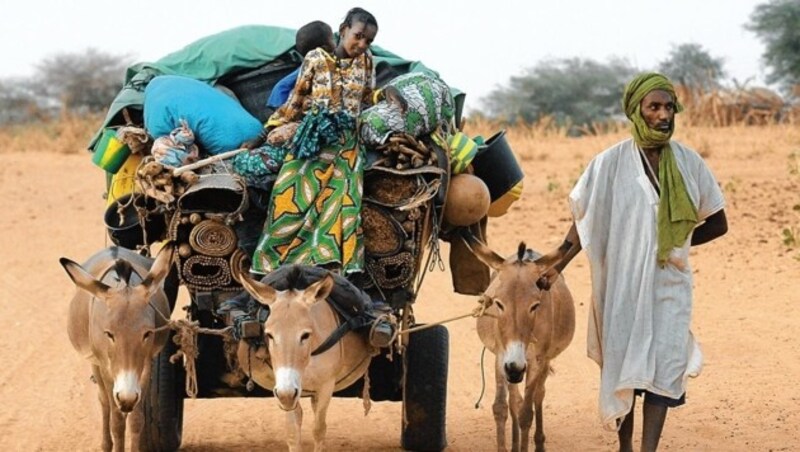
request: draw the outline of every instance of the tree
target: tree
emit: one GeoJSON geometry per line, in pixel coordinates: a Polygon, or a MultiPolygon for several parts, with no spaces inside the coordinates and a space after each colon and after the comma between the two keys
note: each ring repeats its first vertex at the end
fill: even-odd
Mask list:
{"type": "Polygon", "coordinates": [[[750,21],[745,27],[756,34],[764,43],[766,48],[763,58],[766,65],[772,69],[767,78],[767,82],[780,84],[787,90],[800,83],[800,2],[796,0],[772,0],[757,6],[750,17],[750,21]]]}
{"type": "Polygon", "coordinates": [[[130,58],[126,55],[116,56],[90,48],[82,52],[72,53],[60,53],[47,58],[37,65],[34,78],[37,93],[41,96],[58,102],[63,109],[82,111],[104,111],[122,87],[123,77],[130,58]]]}
{"type": "Polygon", "coordinates": [[[43,116],[43,111],[41,103],[33,90],[29,81],[21,78],[5,78],[0,80],[0,124],[25,122],[43,116]]]}
{"type": "Polygon", "coordinates": [[[621,114],[621,99],[625,83],[631,78],[635,71],[625,60],[613,59],[607,64],[599,63],[590,59],[570,58],[549,60],[526,70],[524,75],[511,78],[507,87],[498,88],[489,94],[481,103],[486,107],[488,116],[511,122],[517,121],[534,122],[545,116],[552,116],[559,125],[590,126],[595,122],[606,121],[615,115],[621,114]]]}
{"type": "Polygon", "coordinates": [[[723,58],[713,58],[700,44],[692,43],[686,43],[673,47],[668,58],[659,64],[658,70],[668,77],[675,83],[686,87],[708,91],[719,88],[721,79],[725,76],[723,58]]]}

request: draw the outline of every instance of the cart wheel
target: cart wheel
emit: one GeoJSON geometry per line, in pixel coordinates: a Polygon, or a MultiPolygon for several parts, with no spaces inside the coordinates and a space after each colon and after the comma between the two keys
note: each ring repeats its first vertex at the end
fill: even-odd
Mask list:
{"type": "Polygon", "coordinates": [[[447,329],[441,325],[436,326],[410,334],[408,346],[406,350],[407,367],[403,408],[407,422],[402,427],[401,445],[405,450],[428,451],[440,451],[447,446],[446,431],[446,404],[448,369],[449,337],[447,329]]]}
{"type": "Polygon", "coordinates": [[[170,356],[177,351],[177,346],[172,339],[174,333],[171,333],[165,346],[152,363],[149,392],[148,396],[143,400],[144,418],[144,424],[141,439],[141,448],[148,451],[176,451],[181,446],[184,400],[185,371],[180,363],[172,364],[169,360],[170,356]]]}

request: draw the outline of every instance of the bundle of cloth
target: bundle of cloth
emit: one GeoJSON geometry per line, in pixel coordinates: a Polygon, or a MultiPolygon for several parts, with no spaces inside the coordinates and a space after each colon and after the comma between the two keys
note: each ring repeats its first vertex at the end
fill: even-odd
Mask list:
{"type": "Polygon", "coordinates": [[[360,125],[360,138],[364,144],[374,147],[384,144],[388,137],[394,133],[406,133],[415,137],[429,134],[442,125],[447,126],[452,122],[455,112],[454,101],[449,88],[443,81],[429,74],[418,72],[411,72],[392,79],[387,85],[396,88],[407,102],[408,106],[407,110],[404,114],[397,104],[384,100],[363,111],[359,119],[360,125]]]}
{"type": "Polygon", "coordinates": [[[213,155],[236,149],[245,141],[252,138],[260,133],[262,126],[258,120],[245,110],[237,100],[202,82],[183,76],[166,75],[155,77],[145,88],[144,111],[144,120],[146,131],[158,142],[160,138],[159,148],[154,146],[154,157],[162,163],[171,166],[180,166],[200,157],[199,153],[213,155]],[[196,143],[200,149],[191,148],[196,143]]]}

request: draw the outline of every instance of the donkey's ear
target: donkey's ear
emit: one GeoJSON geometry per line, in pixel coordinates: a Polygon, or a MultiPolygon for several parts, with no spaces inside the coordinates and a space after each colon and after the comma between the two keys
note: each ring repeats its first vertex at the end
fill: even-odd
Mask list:
{"type": "Polygon", "coordinates": [[[466,228],[460,228],[459,236],[471,252],[482,262],[498,272],[506,260],[504,258],[493,251],[485,244],[476,237],[466,228]]]}
{"type": "Polygon", "coordinates": [[[271,286],[251,278],[248,271],[242,270],[238,275],[239,281],[247,292],[255,298],[260,303],[264,305],[271,305],[275,300],[278,292],[271,286]]]}
{"type": "Polygon", "coordinates": [[[97,297],[105,298],[110,288],[109,286],[99,281],[78,264],[70,259],[62,257],[59,262],[64,268],[69,276],[76,286],[84,290],[97,297]]]}
{"type": "Polygon", "coordinates": [[[160,250],[154,261],[148,274],[142,283],[152,295],[163,287],[163,283],[172,268],[175,248],[173,242],[167,242],[160,250]]]}
{"type": "Polygon", "coordinates": [[[328,272],[323,278],[306,288],[303,295],[303,300],[308,304],[312,304],[319,300],[323,300],[327,298],[333,290],[335,283],[333,276],[328,272]]]}

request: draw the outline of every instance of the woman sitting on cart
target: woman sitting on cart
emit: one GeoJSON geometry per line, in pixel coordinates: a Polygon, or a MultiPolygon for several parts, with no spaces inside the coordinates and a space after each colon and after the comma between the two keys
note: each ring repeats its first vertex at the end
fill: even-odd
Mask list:
{"type": "MultiPolygon", "coordinates": [[[[332,55],[320,48],[310,51],[305,57],[295,86],[287,102],[270,117],[260,141],[266,140],[270,146],[282,146],[287,152],[274,185],[263,231],[253,257],[251,273],[267,274],[286,263],[319,266],[346,274],[363,270],[364,256],[360,214],[365,156],[357,141],[356,120],[364,104],[373,104],[383,94],[375,91],[375,76],[372,55],[368,49],[378,31],[377,21],[372,14],[360,8],[353,8],[347,14],[339,29],[339,42],[332,55]]],[[[389,91],[388,95],[404,109],[405,103],[396,91],[389,91]]]]}

